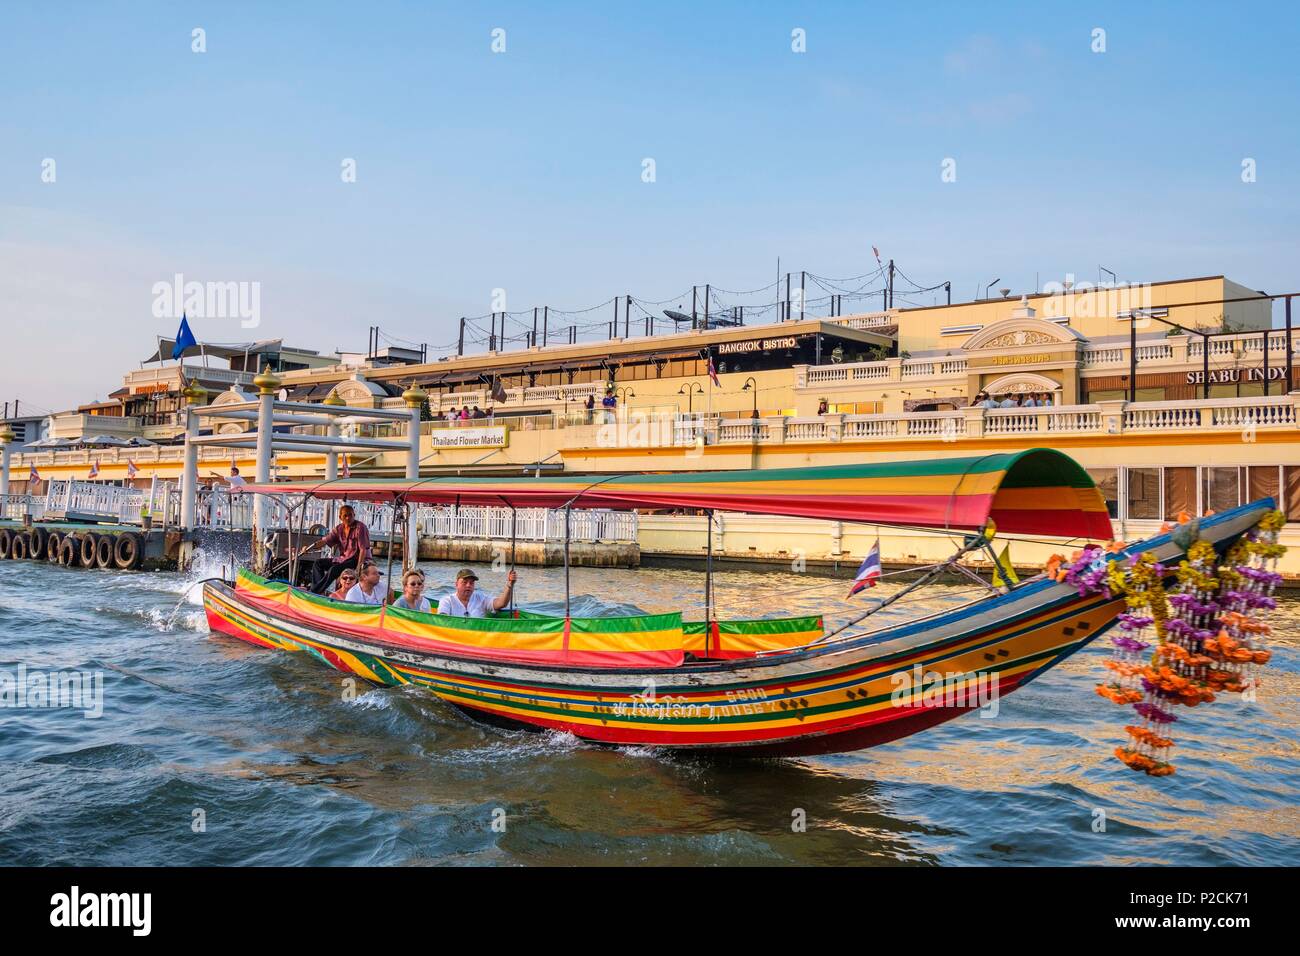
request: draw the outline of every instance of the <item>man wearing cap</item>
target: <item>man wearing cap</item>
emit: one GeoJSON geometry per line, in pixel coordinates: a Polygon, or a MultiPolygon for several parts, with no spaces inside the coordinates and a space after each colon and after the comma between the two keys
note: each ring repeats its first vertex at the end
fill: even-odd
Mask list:
{"type": "Polygon", "coordinates": [[[438,606],[438,613],[444,615],[468,617],[486,617],[493,611],[503,609],[508,605],[516,579],[516,572],[512,569],[507,576],[507,583],[502,593],[494,599],[476,590],[477,577],[471,569],[465,568],[457,572],[454,592],[442,598],[438,606]]]}

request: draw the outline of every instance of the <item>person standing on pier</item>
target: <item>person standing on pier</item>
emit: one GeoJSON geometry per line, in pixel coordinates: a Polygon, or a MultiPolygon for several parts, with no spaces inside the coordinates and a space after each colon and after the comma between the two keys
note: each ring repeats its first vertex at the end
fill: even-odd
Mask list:
{"type": "Polygon", "coordinates": [[[241,476],[237,466],[232,465],[230,469],[230,473],[228,477],[222,476],[215,472],[211,473],[212,477],[229,485],[232,490],[246,485],[246,480],[241,476]]]}
{"type": "Polygon", "coordinates": [[[340,523],[320,541],[319,546],[333,546],[338,552],[333,558],[318,559],[313,570],[312,590],[318,593],[326,593],[330,585],[347,568],[360,569],[363,563],[372,560],[369,532],[367,526],[356,520],[354,509],[349,505],[344,505],[339,512],[340,523]]]}

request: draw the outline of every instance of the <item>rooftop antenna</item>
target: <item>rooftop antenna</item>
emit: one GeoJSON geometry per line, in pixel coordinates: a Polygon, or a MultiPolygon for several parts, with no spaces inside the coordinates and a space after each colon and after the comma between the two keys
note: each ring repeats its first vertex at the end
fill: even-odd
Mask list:
{"type": "Polygon", "coordinates": [[[1002,295],[1004,299],[1008,297],[1011,291],[1009,288],[1000,288],[999,291],[1001,295],[1002,295]]]}

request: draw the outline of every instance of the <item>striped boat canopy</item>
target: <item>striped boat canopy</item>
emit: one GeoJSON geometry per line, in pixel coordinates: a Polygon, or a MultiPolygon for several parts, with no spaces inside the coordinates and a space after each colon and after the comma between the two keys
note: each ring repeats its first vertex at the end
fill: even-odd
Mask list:
{"type": "Polygon", "coordinates": [[[559,508],[648,509],[706,509],[839,520],[891,526],[978,531],[992,519],[1000,531],[1106,541],[1114,538],[1105,502],[1089,475],[1077,462],[1059,451],[1043,448],[986,456],[785,469],[680,473],[526,477],[435,476],[416,480],[363,478],[246,485],[244,491],[281,495],[306,494],[321,498],[417,503],[559,508]]]}

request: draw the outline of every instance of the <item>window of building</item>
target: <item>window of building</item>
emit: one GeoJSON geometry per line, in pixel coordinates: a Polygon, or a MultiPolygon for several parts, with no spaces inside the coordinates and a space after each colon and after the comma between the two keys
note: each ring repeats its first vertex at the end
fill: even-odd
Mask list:
{"type": "Polygon", "coordinates": [[[1171,467],[1163,469],[1164,519],[1171,521],[1176,520],[1181,512],[1191,516],[1198,514],[1197,505],[1197,469],[1193,467],[1171,467]]]}
{"type": "Polygon", "coordinates": [[[1283,506],[1289,521],[1300,521],[1300,466],[1288,466],[1284,468],[1282,477],[1283,485],[1282,493],[1279,497],[1279,504],[1283,506]]]}
{"type": "Polygon", "coordinates": [[[1160,468],[1128,468],[1127,473],[1127,519],[1157,519],[1161,517],[1160,502],[1160,468]]]}
{"type": "Polygon", "coordinates": [[[1285,504],[1283,497],[1280,493],[1282,489],[1282,468],[1278,466],[1252,466],[1247,469],[1247,489],[1246,500],[1251,501],[1266,497],[1272,497],[1278,504],[1279,508],[1284,508],[1285,504]]]}
{"type": "Polygon", "coordinates": [[[1235,508],[1241,504],[1241,469],[1234,467],[1207,467],[1202,470],[1203,477],[1202,498],[1205,507],[1201,510],[1212,510],[1217,513],[1235,508]]]}
{"type": "Polygon", "coordinates": [[[1089,475],[1097,486],[1106,503],[1110,518],[1119,518],[1119,491],[1118,468],[1103,468],[1101,469],[1086,469],[1089,475]]]}

